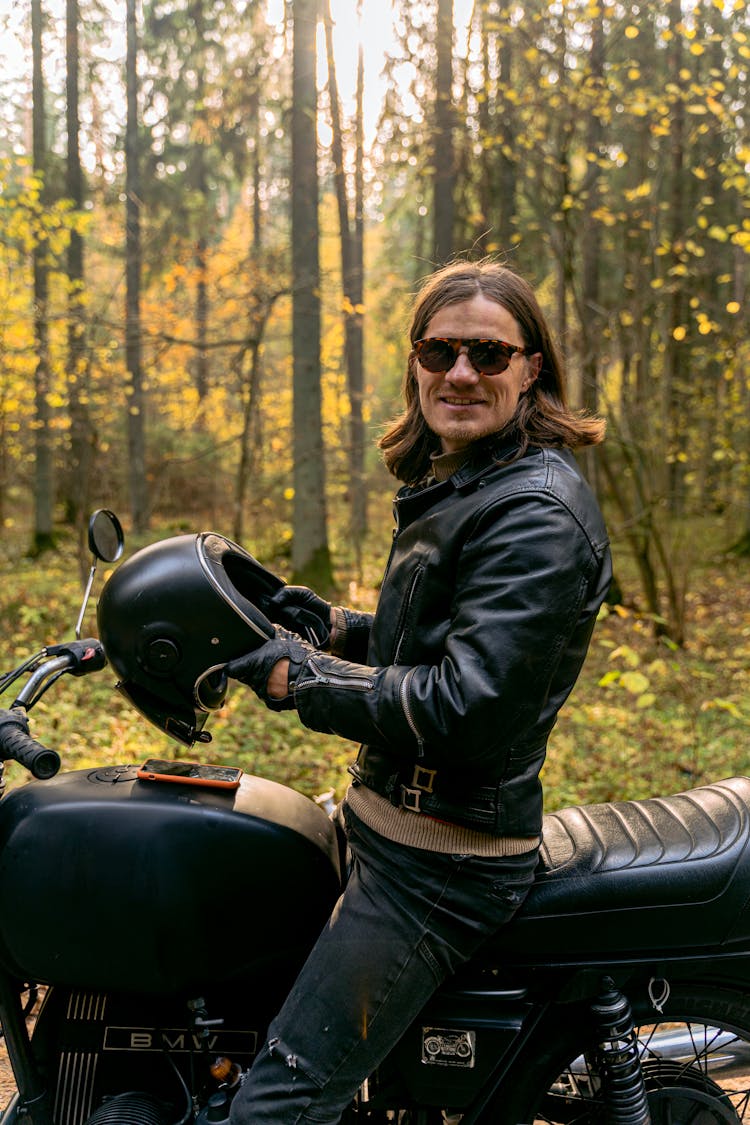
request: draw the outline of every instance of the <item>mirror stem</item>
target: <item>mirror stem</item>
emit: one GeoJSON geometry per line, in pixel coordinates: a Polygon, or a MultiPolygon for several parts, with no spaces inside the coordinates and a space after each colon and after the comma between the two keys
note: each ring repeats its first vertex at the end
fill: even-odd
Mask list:
{"type": "Polygon", "coordinates": [[[82,604],[75,630],[75,638],[80,641],[83,620],[87,606],[94,579],[97,564],[95,559],[94,560],[90,572],[84,595],[82,604]]]}

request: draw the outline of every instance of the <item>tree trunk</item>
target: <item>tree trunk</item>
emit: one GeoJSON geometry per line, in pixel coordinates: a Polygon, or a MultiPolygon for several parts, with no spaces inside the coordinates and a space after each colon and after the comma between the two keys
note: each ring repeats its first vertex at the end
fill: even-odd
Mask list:
{"type": "Polygon", "coordinates": [[[313,585],[323,592],[332,588],[331,562],[327,537],[324,452],[323,448],[320,355],[320,287],[317,142],[316,33],[318,0],[293,0],[292,194],[293,352],[294,376],[293,414],[294,484],[292,567],[295,580],[313,585]]]}
{"type": "MultiPolygon", "coordinates": [[[[48,246],[40,228],[34,241],[33,254],[34,334],[37,360],[35,372],[35,448],[34,489],[35,509],[33,538],[30,550],[32,555],[37,555],[54,546],[54,473],[51,425],[49,345],[48,330],[48,246]]],[[[40,0],[31,0],[32,62],[32,128],[33,162],[35,174],[42,182],[43,199],[47,194],[45,179],[46,167],[46,132],[45,95],[42,66],[43,13],[40,0]]]]}
{"type": "Polygon", "coordinates": [[[240,436],[240,456],[235,486],[233,530],[233,538],[238,542],[242,542],[245,532],[245,513],[248,485],[253,473],[253,453],[252,434],[260,383],[260,339],[251,344],[249,370],[244,374],[245,361],[243,356],[239,370],[243,372],[241,391],[242,417],[242,430],[240,436]]]}
{"type": "MultiPolygon", "coordinates": [[[[209,384],[208,339],[209,302],[207,269],[208,253],[207,223],[208,219],[208,185],[205,134],[208,127],[207,122],[203,121],[205,128],[201,128],[200,135],[192,145],[192,161],[191,172],[192,186],[198,199],[197,226],[195,237],[194,263],[196,272],[195,308],[196,346],[193,369],[198,401],[197,428],[202,429],[205,421],[203,413],[209,384]]],[[[198,46],[195,58],[196,82],[196,113],[199,119],[205,117],[206,82],[203,43],[205,31],[204,0],[196,0],[193,10],[198,46]]]]}
{"type": "MultiPolygon", "coordinates": [[[[556,259],[556,330],[558,338],[565,349],[568,338],[568,302],[573,274],[572,232],[565,203],[571,196],[571,150],[573,126],[567,115],[560,113],[554,133],[556,166],[553,173],[554,211],[550,233],[550,240],[556,259]]],[[[564,5],[559,13],[559,24],[555,37],[556,58],[561,104],[568,97],[567,48],[567,35],[564,5]]],[[[572,368],[567,351],[565,356],[568,367],[570,395],[575,405],[580,405],[580,371],[572,368]]]]}
{"type": "Polygon", "coordinates": [[[516,214],[517,174],[516,160],[513,154],[516,141],[517,124],[515,107],[511,99],[505,96],[505,92],[513,90],[514,36],[513,28],[506,24],[503,28],[500,52],[500,87],[503,92],[502,105],[503,120],[501,126],[502,142],[499,148],[499,168],[497,202],[499,208],[498,227],[498,241],[501,252],[508,253],[513,246],[514,218],[516,214]]]}
{"type": "Polygon", "coordinates": [[[138,78],[137,74],[138,36],[136,0],[127,0],[126,14],[127,32],[126,83],[127,114],[126,127],[126,280],[125,341],[128,390],[127,428],[128,448],[128,478],[131,516],[135,533],[143,532],[148,526],[148,494],[146,477],[144,393],[142,363],[140,300],[142,271],[140,213],[142,194],[138,137],[138,78]]]}
{"type": "MultiPolygon", "coordinates": [[[[668,230],[670,261],[670,290],[665,337],[665,380],[664,393],[668,464],[668,492],[670,511],[679,515],[684,509],[684,481],[685,469],[683,461],[687,441],[685,407],[683,387],[686,361],[686,341],[674,334],[687,326],[687,313],[684,286],[681,276],[685,232],[688,228],[685,200],[684,146],[685,110],[680,92],[676,94],[670,117],[670,196],[668,230]]],[[[672,37],[668,49],[670,53],[670,79],[675,91],[681,90],[683,83],[680,76],[682,68],[682,10],[680,0],[669,0],[668,9],[672,37]]]]}
{"type": "MultiPolygon", "coordinates": [[[[68,338],[67,377],[71,432],[70,437],[69,480],[66,499],[67,521],[78,525],[84,574],[87,569],[85,521],[91,490],[91,476],[95,441],[88,404],[89,392],[89,366],[86,337],[84,286],[84,247],[82,235],[74,228],[70,233],[67,267],[68,277],[68,338]]],[[[67,161],[66,192],[76,212],[82,212],[84,188],[79,146],[79,71],[78,0],[66,0],[66,93],[67,161]]]]}
{"type": "Polygon", "coordinates": [[[344,160],[343,134],[333,44],[330,0],[326,0],[324,12],[326,51],[328,68],[334,174],[339,221],[342,274],[345,351],[350,410],[349,437],[349,482],[351,541],[358,554],[366,528],[366,493],[364,477],[363,372],[363,257],[362,253],[363,225],[362,203],[363,187],[362,95],[363,87],[363,61],[361,44],[358,59],[355,195],[355,218],[351,221],[344,160]]]}
{"type": "Polygon", "coordinates": [[[352,275],[351,281],[352,301],[355,312],[355,329],[352,342],[352,364],[350,376],[352,501],[351,499],[352,532],[357,546],[357,556],[360,563],[361,548],[367,529],[367,485],[365,473],[364,374],[364,48],[360,37],[358,51],[356,102],[354,194],[355,211],[354,218],[352,275]]]}
{"type": "MultiPolygon", "coordinates": [[[[592,413],[598,410],[598,377],[599,355],[602,344],[602,320],[600,310],[600,284],[601,228],[597,219],[592,217],[600,206],[601,196],[598,163],[603,134],[601,121],[595,110],[589,115],[586,138],[587,152],[592,158],[586,203],[587,217],[583,225],[581,252],[582,256],[581,271],[580,336],[582,343],[581,365],[582,405],[592,413]]],[[[600,6],[597,15],[593,16],[592,47],[589,60],[590,70],[589,81],[594,92],[594,102],[601,94],[604,78],[604,35],[603,14],[600,6]]],[[[598,460],[595,447],[588,447],[582,458],[586,475],[593,488],[598,492],[596,476],[598,460]]]]}
{"type": "MultiPolygon", "coordinates": [[[[209,308],[208,281],[207,276],[208,244],[205,235],[201,234],[197,237],[194,259],[197,278],[195,308],[197,348],[195,358],[195,381],[198,398],[198,426],[203,427],[203,409],[208,391],[209,377],[208,351],[207,347],[209,308]]],[[[200,166],[203,162],[203,153],[199,144],[196,159],[200,166]]]]}
{"type": "Polygon", "coordinates": [[[437,266],[447,261],[453,253],[454,197],[456,175],[453,130],[452,88],[453,84],[453,0],[437,0],[436,55],[437,59],[432,151],[433,183],[433,264],[437,266]]]}
{"type": "MultiPolygon", "coordinates": [[[[261,415],[259,410],[261,383],[260,338],[273,302],[270,302],[257,337],[251,344],[249,364],[245,355],[239,357],[240,397],[242,408],[242,428],[240,436],[240,452],[234,495],[233,536],[236,542],[242,542],[245,535],[245,519],[249,483],[256,475],[256,467],[260,458],[261,415]]],[[[260,263],[263,246],[263,232],[261,198],[261,185],[262,181],[260,99],[255,99],[253,115],[253,142],[251,158],[251,179],[252,185],[250,263],[260,263]]],[[[258,318],[256,309],[249,309],[248,314],[248,336],[253,335],[258,318]]]]}
{"type": "Polygon", "coordinates": [[[240,395],[242,406],[242,430],[240,436],[240,458],[235,485],[233,535],[236,541],[242,542],[245,532],[244,520],[249,483],[256,477],[256,465],[259,454],[257,443],[252,440],[258,425],[261,375],[260,349],[268,320],[277,299],[286,293],[289,289],[281,289],[258,300],[256,306],[249,315],[247,343],[240,350],[233,365],[240,377],[240,395]],[[250,357],[247,364],[247,351],[250,357]]]}

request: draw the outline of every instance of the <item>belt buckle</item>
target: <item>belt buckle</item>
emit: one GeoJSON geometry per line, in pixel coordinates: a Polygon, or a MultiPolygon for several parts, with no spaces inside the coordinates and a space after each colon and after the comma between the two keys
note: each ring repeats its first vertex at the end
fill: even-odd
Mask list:
{"type": "Polygon", "coordinates": [[[415,763],[412,781],[412,786],[416,789],[428,793],[433,793],[433,785],[437,772],[435,769],[429,769],[415,763]]]}
{"type": "Polygon", "coordinates": [[[423,793],[430,794],[434,792],[433,786],[437,771],[415,764],[413,772],[411,787],[403,784],[400,786],[401,798],[401,806],[410,811],[421,813],[421,797],[423,793]]]}
{"type": "Polygon", "coordinates": [[[421,813],[421,805],[420,807],[421,794],[420,790],[401,785],[401,807],[410,811],[421,813]]]}

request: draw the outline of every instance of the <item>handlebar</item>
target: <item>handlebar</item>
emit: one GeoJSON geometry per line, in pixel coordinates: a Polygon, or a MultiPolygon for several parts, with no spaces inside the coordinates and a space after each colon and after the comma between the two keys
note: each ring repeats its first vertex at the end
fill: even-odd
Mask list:
{"type": "Polygon", "coordinates": [[[31,772],[36,779],[45,780],[58,773],[61,763],[58,753],[45,747],[30,736],[27,712],[59,677],[66,673],[79,676],[103,669],[107,661],[99,640],[85,639],[47,647],[41,654],[11,675],[10,682],[22,672],[31,669],[31,674],[8,710],[0,710],[0,760],[15,760],[31,772]]]}
{"type": "Polygon", "coordinates": [[[102,669],[106,663],[104,651],[98,640],[90,638],[47,647],[34,663],[32,672],[27,682],[19,692],[12,706],[21,705],[27,710],[31,708],[58,677],[65,673],[80,676],[102,669]]]}
{"type": "Polygon", "coordinates": [[[9,710],[0,710],[0,759],[18,761],[38,779],[45,780],[55,775],[61,766],[60,757],[56,752],[45,747],[30,736],[27,715],[21,707],[14,707],[9,710]]]}

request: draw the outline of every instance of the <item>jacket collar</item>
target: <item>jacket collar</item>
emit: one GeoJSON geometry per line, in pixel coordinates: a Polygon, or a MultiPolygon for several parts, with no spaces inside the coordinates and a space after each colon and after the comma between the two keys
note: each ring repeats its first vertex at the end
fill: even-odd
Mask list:
{"type": "Polygon", "coordinates": [[[518,450],[519,444],[516,436],[508,433],[492,435],[476,442],[469,457],[448,480],[419,486],[404,486],[396,495],[394,507],[399,525],[404,526],[443,497],[455,491],[470,491],[476,481],[487,473],[493,466],[511,459],[518,450]]]}
{"type": "Polygon", "coordinates": [[[455,487],[460,490],[469,486],[479,477],[485,474],[488,468],[511,459],[518,452],[519,444],[517,437],[513,434],[499,433],[476,442],[472,450],[472,454],[451,477],[455,487]]]}

